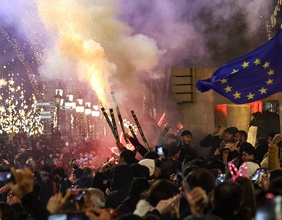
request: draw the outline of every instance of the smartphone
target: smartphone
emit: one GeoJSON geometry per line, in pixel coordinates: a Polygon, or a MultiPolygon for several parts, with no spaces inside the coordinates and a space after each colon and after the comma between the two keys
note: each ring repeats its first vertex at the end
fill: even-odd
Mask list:
{"type": "Polygon", "coordinates": [[[48,218],[48,220],[89,220],[89,218],[84,214],[86,213],[66,213],[64,214],[58,214],[50,215],[48,218]]]}
{"type": "Polygon", "coordinates": [[[72,188],[72,192],[70,198],[71,201],[80,201],[84,198],[82,197],[87,194],[87,190],[79,188],[72,188]]]}
{"type": "Polygon", "coordinates": [[[267,170],[264,168],[258,168],[255,172],[251,180],[256,181],[258,181],[261,174],[267,174],[267,170]]]}
{"type": "Polygon", "coordinates": [[[216,185],[217,185],[225,181],[226,177],[226,174],[218,174],[216,180],[216,185]]]}
{"type": "Polygon", "coordinates": [[[182,172],[179,171],[178,174],[181,178],[183,183],[184,183],[184,186],[190,193],[191,189],[191,188],[189,184],[184,176],[182,172]]]}
{"type": "Polygon", "coordinates": [[[6,182],[4,183],[14,181],[13,175],[12,174],[10,170],[0,170],[0,182],[6,182]]]}
{"type": "Polygon", "coordinates": [[[157,146],[156,149],[156,151],[159,156],[163,155],[163,147],[161,146],[157,146]]]}

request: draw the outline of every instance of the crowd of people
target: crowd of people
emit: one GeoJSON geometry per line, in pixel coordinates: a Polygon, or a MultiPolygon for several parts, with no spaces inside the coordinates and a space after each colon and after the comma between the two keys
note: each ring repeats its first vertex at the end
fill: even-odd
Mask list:
{"type": "Polygon", "coordinates": [[[107,160],[101,162],[102,156],[94,141],[74,140],[61,136],[59,132],[53,134],[50,138],[43,135],[28,137],[22,133],[17,134],[12,140],[1,140],[0,145],[1,152],[0,177],[0,213],[1,219],[41,219],[82,219],[101,220],[120,219],[216,219],[242,220],[261,219],[281,219],[282,214],[282,173],[280,161],[281,157],[280,153],[282,134],[270,133],[268,137],[257,140],[256,147],[247,142],[247,133],[234,127],[228,127],[220,135],[219,128],[202,139],[199,146],[191,147],[192,133],[188,130],[182,129],[179,133],[171,132],[168,128],[161,132],[155,149],[149,149],[129,134],[124,134],[133,147],[129,149],[117,139],[116,146],[119,152],[107,156],[107,160]],[[211,149],[206,158],[198,155],[197,151],[199,147],[211,149]]]}

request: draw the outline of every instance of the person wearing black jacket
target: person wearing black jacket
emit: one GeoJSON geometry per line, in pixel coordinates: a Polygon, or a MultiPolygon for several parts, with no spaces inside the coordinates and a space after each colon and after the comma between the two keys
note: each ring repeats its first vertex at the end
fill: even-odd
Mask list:
{"type": "Polygon", "coordinates": [[[184,130],[181,134],[180,154],[178,160],[182,163],[185,157],[190,157],[191,159],[192,160],[197,158],[197,151],[190,146],[190,144],[192,137],[192,133],[190,131],[186,130],[184,130]]]}
{"type": "Polygon", "coordinates": [[[67,189],[71,187],[71,183],[70,181],[65,174],[65,173],[62,167],[56,167],[53,171],[52,173],[53,177],[56,182],[56,191],[57,193],[61,192],[64,196],[66,193],[67,189]]]}

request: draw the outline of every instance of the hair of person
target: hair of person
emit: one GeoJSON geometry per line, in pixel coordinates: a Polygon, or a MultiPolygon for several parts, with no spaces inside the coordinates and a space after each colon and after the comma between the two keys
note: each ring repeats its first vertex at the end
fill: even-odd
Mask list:
{"type": "Polygon", "coordinates": [[[245,152],[250,155],[254,155],[255,153],[255,148],[251,145],[247,145],[243,147],[242,152],[245,152]]]}
{"type": "Polygon", "coordinates": [[[88,167],[84,167],[83,170],[83,174],[84,176],[88,176],[92,173],[92,169],[88,167]]]}
{"type": "Polygon", "coordinates": [[[56,175],[57,174],[61,177],[65,177],[66,176],[65,173],[64,169],[61,167],[57,167],[53,170],[52,175],[56,175]]]}
{"type": "Polygon", "coordinates": [[[224,131],[225,135],[227,133],[234,135],[238,132],[238,128],[236,127],[229,127],[225,129],[224,131]]]}
{"type": "Polygon", "coordinates": [[[185,157],[182,163],[182,164],[181,168],[184,175],[186,176],[188,173],[197,168],[208,168],[207,162],[202,159],[199,158],[195,159],[191,159],[187,157],[185,157]]]}
{"type": "Polygon", "coordinates": [[[247,132],[243,130],[239,130],[238,133],[241,135],[239,136],[243,136],[247,141],[248,134],[247,136],[247,132]]]}
{"type": "Polygon", "coordinates": [[[271,180],[268,187],[268,191],[275,193],[282,194],[282,176],[278,176],[280,177],[277,177],[271,180]]]}
{"type": "Polygon", "coordinates": [[[195,187],[200,187],[205,190],[207,194],[211,193],[214,190],[215,186],[216,179],[214,175],[210,170],[203,168],[199,168],[189,173],[186,178],[189,184],[192,189],[195,187]]]}
{"type": "Polygon", "coordinates": [[[225,165],[222,161],[214,159],[211,159],[208,163],[208,165],[209,169],[214,170],[219,170],[222,172],[220,173],[225,173],[225,165]]]}
{"type": "Polygon", "coordinates": [[[215,187],[213,195],[214,199],[214,204],[215,208],[223,212],[230,212],[234,213],[238,211],[241,205],[242,199],[242,187],[236,182],[231,181],[230,179],[219,184],[215,187]]]}
{"type": "Polygon", "coordinates": [[[269,171],[270,177],[269,178],[270,182],[274,180],[275,178],[279,178],[282,177],[282,170],[278,169],[273,170],[269,171]]]}
{"type": "Polygon", "coordinates": [[[255,216],[256,210],[256,198],[254,186],[252,182],[249,178],[243,177],[240,177],[236,178],[235,182],[239,183],[239,184],[242,188],[242,194],[243,198],[242,200],[243,202],[240,210],[245,217],[247,218],[245,219],[251,219],[255,216]],[[248,215],[247,217],[246,215],[248,215]]]}
{"type": "Polygon", "coordinates": [[[168,180],[163,180],[157,180],[148,190],[144,195],[145,199],[153,206],[155,207],[158,204],[160,200],[166,200],[174,196],[179,193],[179,190],[176,185],[168,180]]]}

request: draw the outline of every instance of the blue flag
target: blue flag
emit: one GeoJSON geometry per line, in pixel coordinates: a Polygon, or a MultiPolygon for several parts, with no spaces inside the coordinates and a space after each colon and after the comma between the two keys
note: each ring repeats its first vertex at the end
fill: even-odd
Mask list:
{"type": "Polygon", "coordinates": [[[209,79],[198,81],[196,86],[199,91],[204,92],[212,89],[230,100],[234,103],[239,104],[247,103],[262,99],[274,94],[282,91],[282,29],[272,39],[257,49],[244,56],[229,62],[217,69],[209,79]]]}

